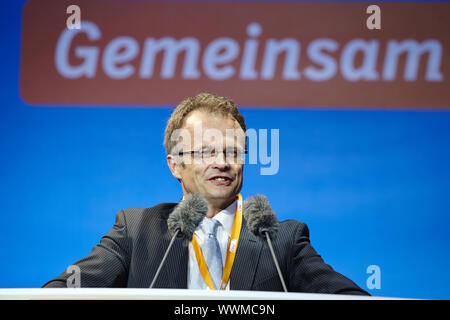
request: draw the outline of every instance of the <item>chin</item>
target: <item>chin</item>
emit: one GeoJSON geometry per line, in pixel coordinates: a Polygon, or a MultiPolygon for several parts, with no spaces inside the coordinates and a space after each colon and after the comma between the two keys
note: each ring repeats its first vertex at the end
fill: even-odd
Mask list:
{"type": "Polygon", "coordinates": [[[234,192],[230,192],[228,191],[226,192],[213,192],[209,194],[208,198],[213,201],[217,203],[226,203],[235,199],[236,195],[234,192]]]}

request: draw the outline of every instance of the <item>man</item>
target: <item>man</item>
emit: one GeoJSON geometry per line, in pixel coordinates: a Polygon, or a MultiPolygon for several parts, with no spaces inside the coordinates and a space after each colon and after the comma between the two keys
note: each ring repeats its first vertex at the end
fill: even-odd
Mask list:
{"type": "MultiPolygon", "coordinates": [[[[282,291],[283,288],[266,242],[249,233],[244,219],[239,229],[237,221],[242,207],[240,192],[243,181],[243,156],[246,150],[245,121],[233,102],[225,98],[203,93],[185,100],[176,108],[168,122],[165,132],[164,144],[167,152],[167,164],[172,174],[180,183],[184,195],[199,194],[206,200],[208,205],[206,216],[195,231],[192,241],[176,239],[154,287],[159,288],[173,288],[282,291]]],[[[171,239],[166,222],[177,203],[163,203],[147,209],[126,209],[118,212],[115,225],[101,240],[88,256],[75,263],[81,270],[81,287],[149,287],[171,239]]],[[[280,223],[277,237],[272,241],[288,291],[364,295],[368,294],[349,279],[335,271],[323,261],[310,244],[308,227],[299,221],[289,220],[280,223]]],[[[46,283],[44,287],[66,287],[69,275],[65,272],[58,277],[46,283]]]]}

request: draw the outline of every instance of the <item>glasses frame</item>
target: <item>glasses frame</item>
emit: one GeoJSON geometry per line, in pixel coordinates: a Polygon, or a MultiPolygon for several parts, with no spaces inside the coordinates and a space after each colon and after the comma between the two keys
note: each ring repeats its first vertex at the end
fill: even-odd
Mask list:
{"type": "MultiPolygon", "coordinates": [[[[203,151],[193,150],[191,151],[181,151],[177,153],[178,156],[191,155],[199,155],[203,156],[200,158],[216,158],[218,153],[213,156],[205,157],[205,153],[207,155],[209,154],[210,156],[211,152],[209,151],[203,151]]],[[[241,156],[248,154],[248,150],[244,150],[239,156],[243,157],[241,156]]],[[[224,159],[227,159],[226,154],[226,150],[222,150],[221,153],[224,154],[224,159]]],[[[233,159],[238,159],[237,157],[235,158],[233,156],[233,159]]]]}

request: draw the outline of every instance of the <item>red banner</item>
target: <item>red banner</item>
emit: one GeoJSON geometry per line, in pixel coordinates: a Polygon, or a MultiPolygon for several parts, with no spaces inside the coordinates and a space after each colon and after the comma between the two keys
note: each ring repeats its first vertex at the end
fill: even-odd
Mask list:
{"type": "Polygon", "coordinates": [[[31,105],[126,105],[143,106],[176,104],[186,97],[203,91],[230,97],[240,105],[254,107],[394,108],[450,109],[450,3],[378,3],[380,29],[370,29],[367,21],[375,17],[367,12],[367,2],[185,2],[103,1],[99,0],[77,1],[81,23],[80,28],[69,29],[68,21],[74,18],[68,8],[74,1],[32,0],[24,5],[20,86],[22,98],[31,105]]]}

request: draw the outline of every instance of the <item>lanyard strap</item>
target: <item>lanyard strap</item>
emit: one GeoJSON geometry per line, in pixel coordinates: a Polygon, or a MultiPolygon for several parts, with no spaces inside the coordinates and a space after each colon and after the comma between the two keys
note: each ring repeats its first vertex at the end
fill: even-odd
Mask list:
{"type": "MultiPolygon", "coordinates": [[[[239,193],[237,196],[237,202],[235,215],[230,240],[229,239],[227,254],[225,262],[225,266],[223,272],[223,276],[222,281],[220,286],[220,290],[223,290],[227,287],[236,252],[240,234],[242,222],[242,197],[239,193]]],[[[192,243],[199,268],[201,275],[207,286],[210,290],[216,290],[213,283],[204,258],[200,247],[196,239],[195,235],[193,235],[192,243]]]]}

